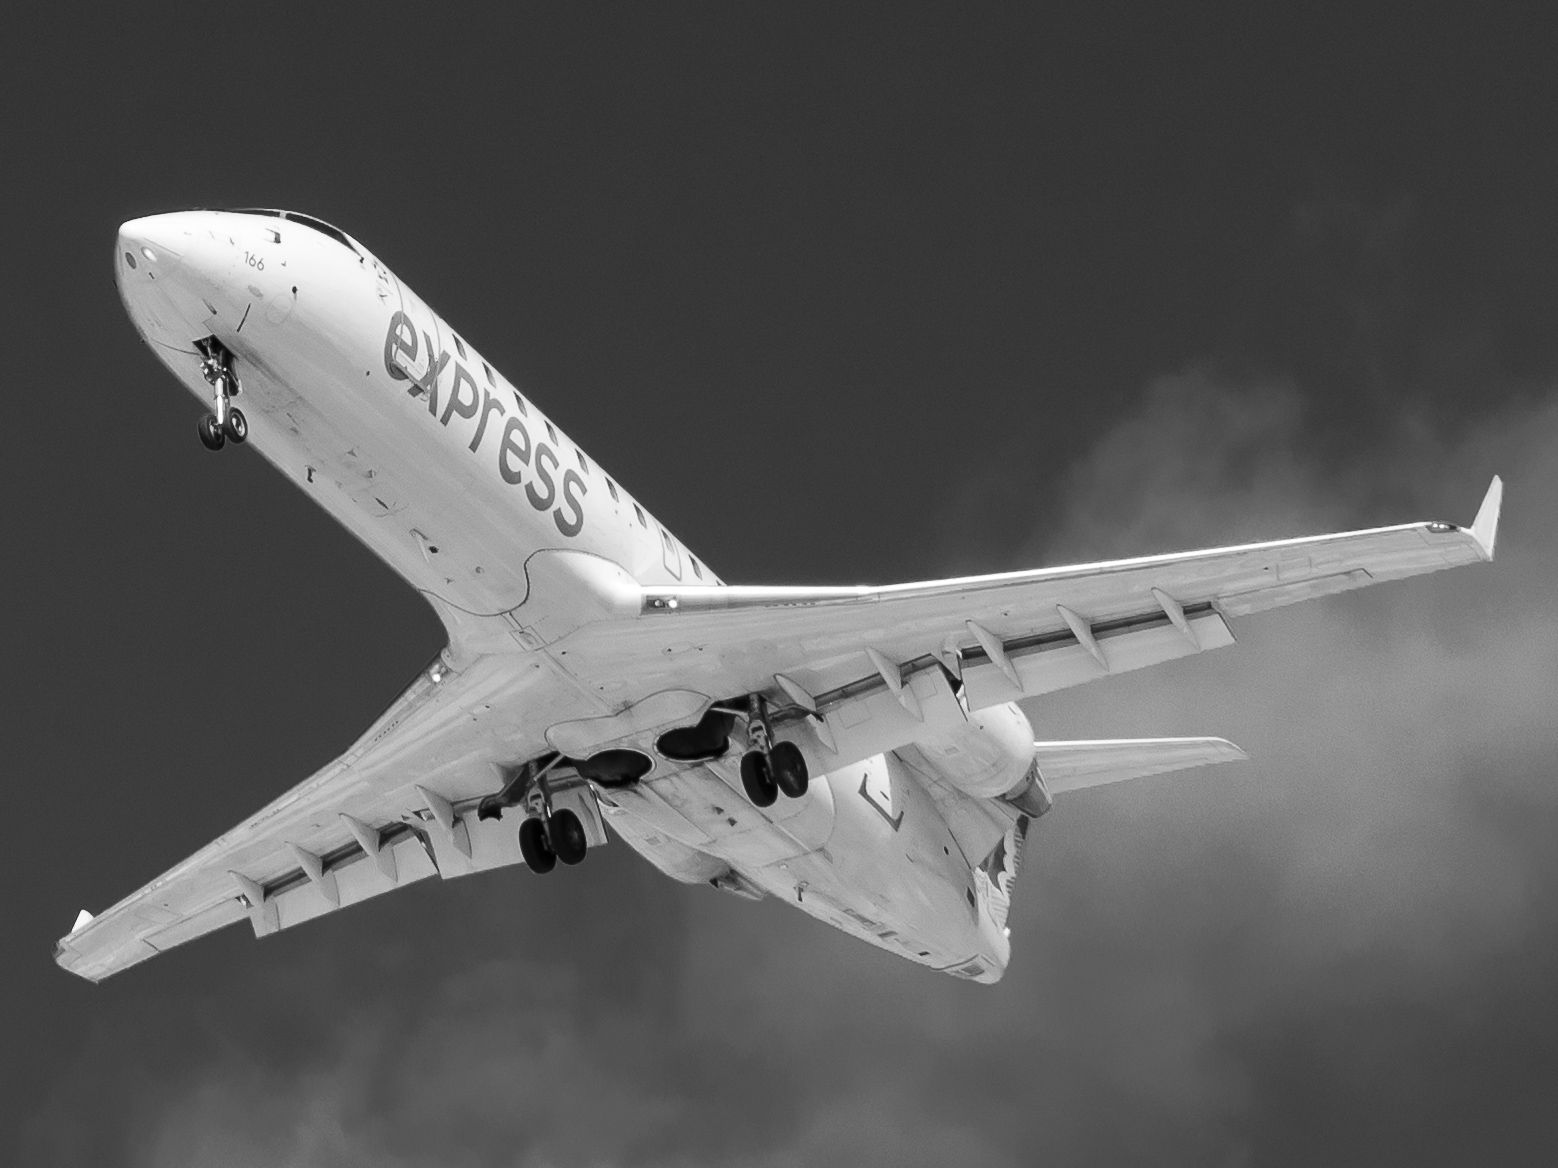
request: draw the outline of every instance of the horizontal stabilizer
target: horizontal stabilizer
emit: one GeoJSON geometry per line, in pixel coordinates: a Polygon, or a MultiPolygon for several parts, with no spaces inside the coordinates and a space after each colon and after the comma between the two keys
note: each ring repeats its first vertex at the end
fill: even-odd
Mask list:
{"type": "Polygon", "coordinates": [[[1245,752],[1227,740],[1213,737],[1046,742],[1035,743],[1035,761],[1046,788],[1052,796],[1066,792],[1125,781],[1167,772],[1247,759],[1245,752]]]}

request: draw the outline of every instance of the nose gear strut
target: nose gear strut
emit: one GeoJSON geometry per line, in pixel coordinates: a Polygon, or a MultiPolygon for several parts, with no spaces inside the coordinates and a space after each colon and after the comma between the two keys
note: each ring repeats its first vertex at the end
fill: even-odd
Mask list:
{"type": "Polygon", "coordinates": [[[215,336],[195,341],[196,346],[203,356],[201,373],[213,389],[214,411],[201,418],[197,427],[202,444],[212,451],[221,449],[229,439],[236,445],[244,443],[248,435],[247,422],[242,410],[231,404],[231,398],[241,393],[241,386],[233,369],[234,359],[232,354],[215,336]]]}

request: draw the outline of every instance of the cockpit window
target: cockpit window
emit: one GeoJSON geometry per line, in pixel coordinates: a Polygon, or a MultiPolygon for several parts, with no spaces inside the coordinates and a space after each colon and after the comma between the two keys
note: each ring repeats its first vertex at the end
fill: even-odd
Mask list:
{"type": "Polygon", "coordinates": [[[318,232],[346,246],[358,255],[362,254],[354,243],[344,232],[321,220],[301,213],[262,208],[228,208],[229,213],[274,217],[299,224],[318,232]]]}

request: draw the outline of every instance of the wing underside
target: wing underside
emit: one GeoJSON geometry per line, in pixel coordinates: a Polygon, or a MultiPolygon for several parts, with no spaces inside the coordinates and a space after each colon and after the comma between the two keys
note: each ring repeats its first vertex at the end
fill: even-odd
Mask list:
{"type": "MultiPolygon", "coordinates": [[[[452,878],[521,862],[513,821],[481,817],[478,804],[505,783],[498,762],[545,748],[535,729],[515,721],[504,711],[524,707],[525,675],[503,659],[484,659],[457,673],[441,659],[419,677],[353,747],[334,762],[146,886],[96,916],[83,912],[55,950],[59,965],[94,982],[198,936],[247,918],[259,937],[430,877],[452,878]]],[[[554,803],[577,811],[592,845],[606,841],[595,801],[584,783],[564,768],[554,772],[554,803]]]]}

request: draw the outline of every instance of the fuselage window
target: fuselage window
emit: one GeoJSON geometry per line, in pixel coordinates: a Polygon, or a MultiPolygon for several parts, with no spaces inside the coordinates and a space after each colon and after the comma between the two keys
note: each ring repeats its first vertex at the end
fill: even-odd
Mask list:
{"type": "Polygon", "coordinates": [[[586,457],[581,450],[576,449],[576,456],[581,469],[584,473],[588,474],[590,469],[588,461],[586,457]]]}
{"type": "Polygon", "coordinates": [[[558,434],[553,424],[549,420],[545,424],[546,430],[553,444],[559,444],[558,434]]]}
{"type": "Polygon", "coordinates": [[[609,494],[614,503],[619,501],[618,491],[614,483],[610,479],[606,479],[606,484],[609,494]]]}
{"type": "Polygon", "coordinates": [[[516,390],[514,396],[517,407],[521,415],[528,415],[528,410],[524,400],[516,390]]]}
{"type": "Polygon", "coordinates": [[[482,365],[485,375],[488,384],[495,387],[496,383],[494,374],[490,366],[487,362],[483,361],[482,365]]]}
{"type": "Polygon", "coordinates": [[[634,505],[634,511],[641,526],[647,526],[645,514],[640,506],[636,502],[634,505]]]}
{"type": "Polygon", "coordinates": [[[695,557],[689,555],[689,559],[695,575],[698,579],[703,580],[703,572],[699,563],[695,557]]]}
{"type": "Polygon", "coordinates": [[[462,340],[456,335],[452,335],[459,355],[461,359],[467,359],[467,353],[466,348],[462,340]]]}

